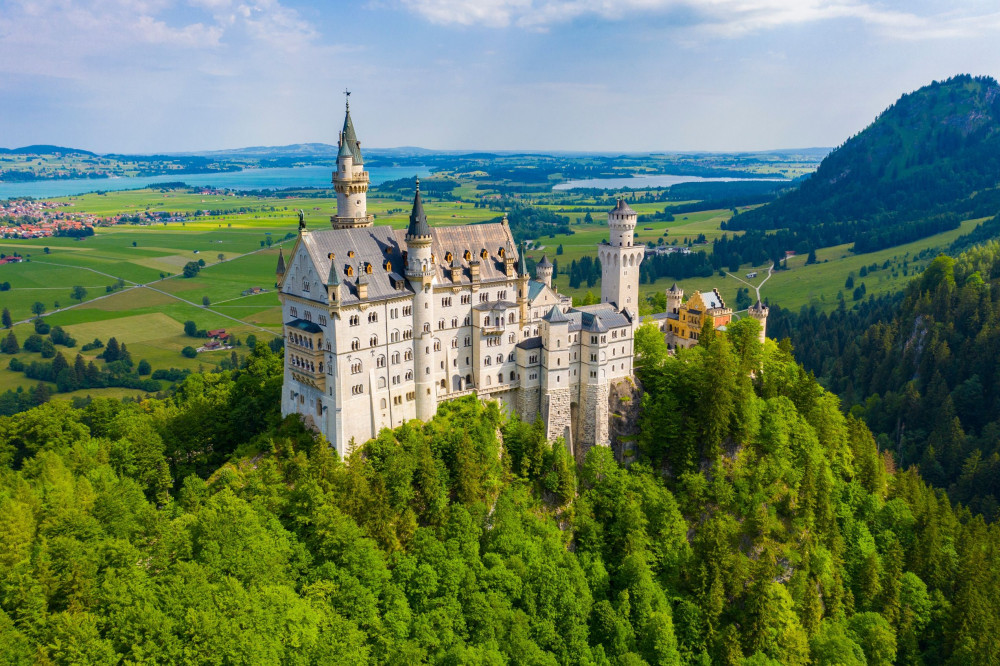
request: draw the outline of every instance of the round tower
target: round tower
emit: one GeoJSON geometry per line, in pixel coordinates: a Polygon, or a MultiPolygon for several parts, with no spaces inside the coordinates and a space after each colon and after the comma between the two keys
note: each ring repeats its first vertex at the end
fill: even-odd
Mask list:
{"type": "Polygon", "coordinates": [[[406,247],[406,277],[414,291],[413,306],[413,358],[415,383],[416,417],[424,421],[430,420],[436,412],[436,385],[434,371],[434,344],[432,330],[434,315],[433,285],[435,268],[433,263],[431,231],[423,208],[417,178],[415,198],[405,239],[406,247]]]}
{"type": "Polygon", "coordinates": [[[536,266],[536,280],[543,283],[547,286],[551,288],[552,284],[553,264],[548,260],[547,255],[543,255],[542,259],[536,266]]]}
{"type": "Polygon", "coordinates": [[[748,314],[759,322],[761,326],[759,335],[760,341],[763,345],[766,335],[766,324],[769,308],[759,300],[755,304],[748,309],[748,314]]]}
{"type": "Polygon", "coordinates": [[[364,227],[372,226],[374,217],[367,215],[366,200],[370,174],[364,169],[360,147],[350,115],[349,104],[349,92],[348,95],[343,129],[340,133],[337,169],[333,175],[332,181],[337,197],[337,214],[331,217],[331,223],[334,229],[364,227]]]}
{"type": "Polygon", "coordinates": [[[615,207],[608,213],[609,239],[598,245],[598,256],[601,263],[602,276],[601,291],[601,302],[613,304],[619,311],[628,311],[634,316],[638,314],[639,298],[639,267],[644,257],[645,249],[642,245],[633,246],[634,232],[637,222],[637,213],[620,198],[615,207]]]}
{"type": "Polygon", "coordinates": [[[678,313],[683,300],[683,289],[680,289],[675,282],[666,292],[667,313],[679,314],[678,313]]]}

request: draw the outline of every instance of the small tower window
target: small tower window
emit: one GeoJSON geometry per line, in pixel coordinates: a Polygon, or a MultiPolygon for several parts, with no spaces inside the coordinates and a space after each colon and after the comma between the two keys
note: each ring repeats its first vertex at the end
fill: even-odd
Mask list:
{"type": "Polygon", "coordinates": [[[498,256],[502,259],[506,258],[505,257],[505,249],[501,246],[498,250],[498,256]]]}
{"type": "Polygon", "coordinates": [[[445,260],[449,263],[453,261],[453,255],[451,252],[447,252],[445,256],[445,260]]]}
{"type": "Polygon", "coordinates": [[[472,257],[470,250],[466,250],[464,254],[464,258],[466,261],[470,261],[472,257]]]}
{"type": "Polygon", "coordinates": [[[353,250],[349,250],[348,252],[348,256],[349,258],[353,258],[355,255],[354,251],[353,250]]]}
{"type": "Polygon", "coordinates": [[[368,274],[372,274],[373,270],[372,268],[372,264],[369,262],[370,263],[366,263],[365,272],[368,274]]]}
{"type": "Polygon", "coordinates": [[[351,266],[347,266],[346,269],[346,273],[348,277],[353,277],[354,273],[353,267],[351,266]]]}
{"type": "Polygon", "coordinates": [[[487,259],[488,257],[488,251],[484,248],[482,249],[481,250],[480,255],[482,259],[487,259]]]}

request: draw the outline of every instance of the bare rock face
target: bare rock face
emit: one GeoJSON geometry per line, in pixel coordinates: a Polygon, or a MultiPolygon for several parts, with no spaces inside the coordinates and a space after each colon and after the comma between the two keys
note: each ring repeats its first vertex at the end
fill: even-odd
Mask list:
{"type": "Polygon", "coordinates": [[[637,379],[631,377],[611,384],[608,397],[608,404],[610,445],[618,462],[627,465],[635,459],[637,452],[637,439],[639,432],[639,417],[641,406],[643,390],[637,379]]]}

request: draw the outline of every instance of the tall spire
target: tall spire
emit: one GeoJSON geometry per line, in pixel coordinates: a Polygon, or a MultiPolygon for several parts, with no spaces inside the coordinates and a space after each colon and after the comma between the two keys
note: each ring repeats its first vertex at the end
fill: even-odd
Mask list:
{"type": "Polygon", "coordinates": [[[341,134],[341,152],[346,147],[351,153],[353,158],[354,164],[359,165],[363,163],[360,147],[350,114],[349,101],[350,91],[345,91],[346,100],[345,107],[345,118],[343,128],[341,134]]]}
{"type": "Polygon", "coordinates": [[[431,233],[420,195],[419,182],[419,177],[416,177],[415,196],[411,213],[409,225],[407,233],[407,237],[429,237],[431,233]]]}

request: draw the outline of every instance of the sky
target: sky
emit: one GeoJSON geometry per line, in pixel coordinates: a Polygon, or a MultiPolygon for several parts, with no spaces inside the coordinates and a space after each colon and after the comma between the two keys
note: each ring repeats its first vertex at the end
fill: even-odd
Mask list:
{"type": "Polygon", "coordinates": [[[434,149],[633,152],[670,151],[738,151],[839,145],[904,93],[959,73],[1000,75],[1000,2],[983,0],[487,0],[0,0],[0,147],[47,143],[107,152],[175,152],[312,142],[335,143],[343,120],[344,90],[350,89],[352,114],[363,147],[419,146],[434,149]]]}

